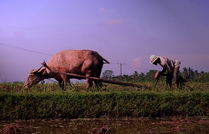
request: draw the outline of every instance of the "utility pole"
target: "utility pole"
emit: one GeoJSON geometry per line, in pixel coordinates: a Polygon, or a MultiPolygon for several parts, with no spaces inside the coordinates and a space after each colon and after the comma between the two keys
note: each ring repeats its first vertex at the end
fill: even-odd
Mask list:
{"type": "Polygon", "coordinates": [[[111,64],[115,64],[119,65],[119,68],[120,76],[124,75],[123,74],[123,66],[126,64],[124,63],[113,63],[111,64]]]}
{"type": "Polygon", "coordinates": [[[120,65],[120,76],[122,76],[123,72],[122,74],[123,69],[122,71],[123,67],[122,69],[123,65],[125,65],[125,63],[119,63],[120,65]]]}

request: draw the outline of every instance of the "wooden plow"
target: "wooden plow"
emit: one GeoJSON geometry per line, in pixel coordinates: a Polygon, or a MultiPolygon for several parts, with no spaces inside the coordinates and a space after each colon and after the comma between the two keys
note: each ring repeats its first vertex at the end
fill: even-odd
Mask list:
{"type": "Polygon", "coordinates": [[[88,78],[94,80],[101,81],[102,82],[114,84],[126,86],[130,86],[139,88],[143,87],[141,85],[130,83],[125,82],[121,82],[117,81],[104,79],[96,77],[90,77],[82,75],[75,74],[71,73],[59,72],[58,73],[66,75],[72,76],[76,78],[80,78],[84,79],[88,78]]]}
{"type": "Polygon", "coordinates": [[[114,84],[126,86],[130,86],[140,88],[142,88],[142,85],[134,84],[132,83],[122,82],[111,80],[104,79],[96,77],[90,77],[82,75],[75,74],[73,73],[59,72],[55,72],[50,69],[44,61],[42,64],[42,65],[49,69],[51,71],[55,73],[58,73],[74,77],[75,78],[84,79],[88,78],[94,80],[101,81],[101,82],[114,84]]]}

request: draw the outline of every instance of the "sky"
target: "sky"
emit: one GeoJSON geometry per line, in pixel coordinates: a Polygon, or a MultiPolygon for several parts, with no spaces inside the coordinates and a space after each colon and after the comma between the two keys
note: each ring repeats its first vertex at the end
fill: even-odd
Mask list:
{"type": "Polygon", "coordinates": [[[122,73],[130,75],[135,71],[145,73],[152,69],[157,70],[163,70],[160,66],[156,66],[149,63],[149,57],[153,54],[167,57],[181,61],[180,71],[185,67],[190,67],[195,70],[209,72],[209,0],[0,0],[0,82],[4,82],[25,81],[29,72],[33,69],[37,69],[41,66],[41,62],[48,61],[55,54],[60,51],[68,49],[88,49],[96,51],[110,62],[110,64],[104,64],[103,71],[108,70],[113,70],[115,76],[120,74],[120,64],[122,64],[122,73]]]}

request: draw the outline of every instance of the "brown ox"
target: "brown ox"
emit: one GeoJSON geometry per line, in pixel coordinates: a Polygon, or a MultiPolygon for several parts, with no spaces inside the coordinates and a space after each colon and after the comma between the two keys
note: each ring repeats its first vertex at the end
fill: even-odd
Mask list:
{"type": "MultiPolygon", "coordinates": [[[[64,50],[54,55],[47,64],[48,68],[43,66],[36,70],[32,70],[29,74],[27,80],[24,85],[25,88],[29,88],[36,84],[42,80],[49,78],[53,78],[57,80],[59,83],[59,85],[63,90],[66,85],[71,85],[69,79],[74,77],[67,75],[65,75],[60,73],[56,73],[56,72],[60,72],[71,73],[82,75],[89,77],[100,77],[101,72],[104,62],[102,61],[104,61],[108,64],[110,63],[95,51],[89,50],[64,50]]],[[[91,79],[87,78],[86,77],[87,88],[92,87],[93,83],[91,79]]],[[[94,83],[98,86],[102,86],[101,82],[94,80],[94,83]]]]}

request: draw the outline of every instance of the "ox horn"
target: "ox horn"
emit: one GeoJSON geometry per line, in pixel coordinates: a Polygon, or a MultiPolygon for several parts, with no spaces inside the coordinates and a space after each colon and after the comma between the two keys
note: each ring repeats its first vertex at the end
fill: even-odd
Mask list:
{"type": "Polygon", "coordinates": [[[35,73],[39,71],[39,69],[40,71],[43,66],[42,66],[38,69],[33,71],[33,73],[35,73]]]}

